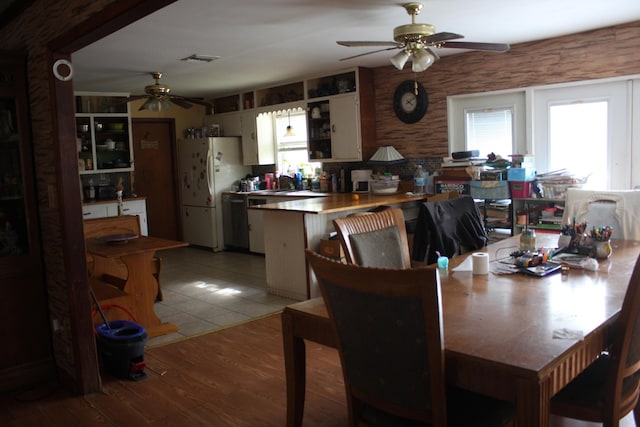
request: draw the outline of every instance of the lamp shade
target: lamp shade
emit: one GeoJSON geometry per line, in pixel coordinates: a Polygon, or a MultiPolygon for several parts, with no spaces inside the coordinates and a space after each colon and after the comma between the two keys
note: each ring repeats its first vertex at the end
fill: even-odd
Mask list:
{"type": "Polygon", "coordinates": [[[420,49],[413,52],[412,67],[412,72],[420,72],[424,71],[428,68],[435,62],[435,58],[430,52],[425,49],[420,49]]]}
{"type": "Polygon", "coordinates": [[[402,70],[404,66],[408,60],[411,55],[410,54],[406,49],[403,49],[403,50],[399,52],[390,59],[390,61],[398,70],[402,70]]]}
{"type": "Polygon", "coordinates": [[[386,165],[400,163],[407,161],[393,146],[389,145],[378,148],[376,152],[370,159],[367,163],[374,164],[382,164],[386,165]]]}

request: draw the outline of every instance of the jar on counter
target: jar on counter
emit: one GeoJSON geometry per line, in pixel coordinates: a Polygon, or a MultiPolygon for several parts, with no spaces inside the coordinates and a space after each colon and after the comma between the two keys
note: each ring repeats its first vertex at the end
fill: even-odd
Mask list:
{"type": "Polygon", "coordinates": [[[530,251],[532,252],[537,250],[536,243],[536,237],[535,230],[527,228],[522,233],[520,237],[520,250],[525,251],[530,251]]]}

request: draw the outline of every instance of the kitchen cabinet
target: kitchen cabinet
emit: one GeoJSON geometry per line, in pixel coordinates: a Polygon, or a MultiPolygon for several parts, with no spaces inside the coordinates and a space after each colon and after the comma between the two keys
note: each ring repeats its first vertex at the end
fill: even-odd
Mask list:
{"type": "Polygon", "coordinates": [[[310,160],[321,161],[362,161],[362,152],[360,134],[360,129],[358,125],[358,104],[357,95],[353,94],[338,96],[325,100],[308,104],[308,147],[310,160]]]}
{"type": "MultiPolygon", "coordinates": [[[[83,204],[83,219],[89,219],[118,216],[117,201],[108,201],[110,202],[92,203],[83,204]]],[[[123,200],[123,215],[137,215],[140,219],[140,225],[141,235],[148,236],[148,223],[146,205],[146,199],[138,199],[134,200],[123,200]]]]}
{"type": "Polygon", "coordinates": [[[213,117],[217,124],[219,124],[221,128],[222,136],[242,136],[242,129],[241,112],[231,112],[229,113],[217,114],[213,117]]]}
{"type": "Polygon", "coordinates": [[[80,174],[93,174],[97,173],[131,171],[133,170],[133,151],[131,133],[131,122],[128,104],[126,100],[127,95],[110,93],[105,94],[84,92],[76,92],[76,128],[78,151],[78,162],[80,174]]]}
{"type": "MultiPolygon", "coordinates": [[[[255,209],[248,209],[247,217],[249,238],[249,248],[250,252],[264,254],[265,252],[265,244],[263,211],[255,209]]],[[[292,196],[275,196],[267,195],[253,196],[249,195],[247,198],[247,206],[254,206],[258,205],[304,199],[309,197],[302,196],[300,197],[292,196]]]]}
{"type": "Polygon", "coordinates": [[[276,143],[274,135],[274,129],[273,114],[270,112],[261,113],[256,116],[253,111],[248,111],[243,114],[243,160],[245,165],[267,165],[276,163],[276,143]]]}
{"type": "Polygon", "coordinates": [[[93,204],[91,205],[83,205],[83,219],[85,220],[89,219],[102,218],[109,216],[108,211],[107,204],[93,204]]]}
{"type": "Polygon", "coordinates": [[[308,103],[308,145],[309,157],[311,161],[333,162],[362,161],[362,144],[367,141],[373,144],[375,140],[375,112],[373,96],[373,86],[371,70],[359,68],[353,71],[334,76],[328,76],[308,81],[308,92],[311,102],[308,103]]]}
{"type": "MultiPolygon", "coordinates": [[[[47,293],[45,285],[43,256],[41,246],[36,191],[29,112],[28,91],[26,79],[26,54],[3,51],[0,55],[0,281],[0,300],[2,304],[0,319],[4,347],[0,355],[0,387],[3,391],[20,389],[42,383],[56,373],[53,359],[47,293]]],[[[65,247],[62,241],[56,241],[49,244],[58,248],[65,247]]],[[[48,209],[48,202],[41,200],[44,209],[48,209]]]]}

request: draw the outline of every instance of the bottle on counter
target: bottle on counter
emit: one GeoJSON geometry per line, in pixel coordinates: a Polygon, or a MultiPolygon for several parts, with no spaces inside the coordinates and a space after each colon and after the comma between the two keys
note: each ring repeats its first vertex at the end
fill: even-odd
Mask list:
{"type": "Polygon", "coordinates": [[[90,200],[95,200],[96,196],[95,188],[94,184],[93,179],[90,179],[89,182],[88,196],[90,200]]]}
{"type": "Polygon", "coordinates": [[[422,164],[418,164],[415,171],[414,176],[414,186],[413,193],[418,195],[426,193],[426,175],[423,169],[422,164]]]}

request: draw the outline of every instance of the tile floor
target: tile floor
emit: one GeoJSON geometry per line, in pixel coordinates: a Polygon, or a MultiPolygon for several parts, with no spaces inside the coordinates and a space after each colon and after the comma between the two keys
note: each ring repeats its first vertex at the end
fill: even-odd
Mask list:
{"type": "Polygon", "coordinates": [[[296,301],[266,293],[265,263],[264,256],[237,252],[213,252],[209,250],[190,247],[159,251],[158,256],[162,257],[162,270],[159,276],[164,300],[155,304],[155,311],[162,321],[174,323],[179,327],[179,332],[158,336],[148,340],[147,346],[154,346],[171,342],[207,332],[254,318],[280,311],[283,307],[296,301]]]}

